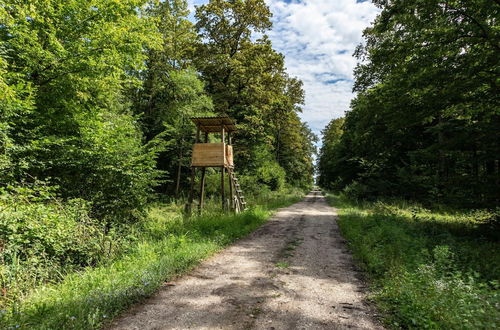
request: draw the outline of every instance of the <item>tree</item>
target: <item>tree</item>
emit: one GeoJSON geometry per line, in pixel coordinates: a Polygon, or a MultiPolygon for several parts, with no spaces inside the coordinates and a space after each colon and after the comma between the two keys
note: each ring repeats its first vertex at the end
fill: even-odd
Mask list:
{"type": "Polygon", "coordinates": [[[355,89],[358,93],[346,118],[345,133],[341,141],[343,151],[340,157],[344,165],[350,164],[352,170],[341,173],[345,185],[355,181],[364,186],[369,194],[398,195],[410,198],[475,205],[494,205],[499,198],[497,186],[499,182],[499,141],[494,133],[499,124],[498,69],[497,58],[500,36],[497,29],[500,3],[487,0],[411,2],[401,1],[375,1],[382,10],[374,25],[365,31],[366,44],[357,48],[356,55],[362,61],[355,71],[355,89]]]}
{"type": "Polygon", "coordinates": [[[58,187],[61,196],[83,198],[93,202],[93,213],[108,221],[125,221],[135,218],[147,199],[159,173],[154,169],[155,147],[143,146],[141,133],[129,109],[129,103],[123,92],[125,87],[140,83],[131,73],[142,69],[145,60],[144,45],[155,45],[157,37],[153,28],[153,22],[145,12],[147,1],[133,0],[117,1],[59,1],[53,0],[19,1],[5,0],[1,6],[0,39],[2,50],[1,69],[8,73],[2,79],[9,87],[2,104],[3,116],[9,116],[7,132],[12,154],[9,166],[14,182],[45,180],[58,187]],[[19,105],[25,101],[22,111],[19,105]]]}
{"type": "MultiPolygon", "coordinates": [[[[11,137],[13,133],[12,130],[12,122],[17,118],[21,116],[27,116],[32,109],[33,102],[31,86],[21,79],[20,75],[12,74],[6,70],[8,65],[4,48],[5,44],[0,39],[0,182],[6,183],[12,183],[14,179],[14,173],[12,170],[13,162],[12,155],[19,146],[15,145],[11,137]]],[[[8,14],[0,8],[0,22],[8,20],[8,14]]]]}
{"type": "Polygon", "coordinates": [[[322,144],[319,155],[318,164],[318,173],[319,171],[318,185],[330,188],[335,187],[338,182],[338,174],[335,172],[339,169],[335,161],[338,161],[339,147],[343,133],[344,133],[343,128],[345,118],[332,119],[324,129],[322,132],[322,144]]]}
{"type": "Polygon", "coordinates": [[[186,0],[169,0],[158,3],[150,9],[150,13],[156,20],[156,28],[161,37],[160,46],[148,49],[148,57],[146,63],[146,70],[139,71],[139,77],[144,82],[132,91],[135,111],[141,116],[144,132],[148,141],[160,137],[166,142],[167,148],[161,152],[156,166],[165,172],[167,181],[162,187],[162,191],[173,192],[178,196],[181,188],[181,181],[185,181],[186,175],[182,176],[182,169],[187,166],[187,161],[190,155],[189,151],[193,142],[194,125],[190,122],[189,117],[211,114],[212,108],[211,100],[204,91],[204,85],[193,66],[192,59],[197,36],[192,23],[187,18],[188,12],[186,0]],[[174,187],[169,183],[175,180],[174,187]]]}
{"type": "MultiPolygon", "coordinates": [[[[263,0],[214,0],[196,9],[196,26],[200,40],[198,44],[195,61],[207,85],[206,89],[213,100],[215,113],[228,115],[237,120],[239,129],[234,139],[236,146],[236,162],[242,165],[242,171],[257,174],[260,168],[272,162],[276,162],[285,169],[297,168],[295,163],[300,163],[304,169],[313,167],[305,164],[313,162],[310,154],[306,158],[300,153],[296,154],[288,153],[286,159],[282,156],[285,152],[282,146],[285,138],[290,146],[300,146],[306,153],[311,151],[303,139],[307,134],[296,113],[301,111],[299,105],[303,103],[303,95],[302,84],[298,79],[289,77],[284,66],[284,57],[272,48],[272,44],[265,33],[271,26],[271,13],[263,0]],[[256,32],[261,35],[258,39],[252,38],[256,32]]],[[[298,176],[287,172],[290,180],[296,180],[298,176]]],[[[310,174],[310,170],[304,170],[303,175],[307,178],[310,174]]]]}

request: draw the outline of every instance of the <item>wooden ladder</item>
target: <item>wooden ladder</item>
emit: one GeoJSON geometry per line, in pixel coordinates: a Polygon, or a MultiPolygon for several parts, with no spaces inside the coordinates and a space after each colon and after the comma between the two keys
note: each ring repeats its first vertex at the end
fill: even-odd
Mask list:
{"type": "Polygon", "coordinates": [[[232,206],[237,213],[246,210],[247,203],[244,196],[237,178],[234,172],[230,167],[228,170],[233,191],[234,191],[232,206]]]}

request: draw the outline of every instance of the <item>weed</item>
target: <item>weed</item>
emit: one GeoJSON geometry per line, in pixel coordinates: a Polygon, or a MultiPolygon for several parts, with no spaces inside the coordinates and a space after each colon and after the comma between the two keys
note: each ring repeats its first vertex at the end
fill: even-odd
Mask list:
{"type": "Polygon", "coordinates": [[[355,257],[371,278],[373,286],[373,298],[386,316],[386,321],[389,326],[406,328],[457,329],[491,329],[500,327],[500,298],[498,280],[500,276],[500,245],[493,235],[484,231],[483,224],[492,216],[485,211],[460,212],[451,210],[437,212],[404,202],[386,202],[367,203],[352,201],[342,196],[328,195],[327,200],[339,209],[339,225],[343,235],[347,239],[355,257]]]}
{"type": "Polygon", "coordinates": [[[283,269],[289,268],[289,264],[286,262],[281,261],[276,263],[276,267],[283,269]]]}
{"type": "Polygon", "coordinates": [[[152,206],[146,219],[130,228],[126,233],[129,246],[124,245],[123,252],[110,261],[85,270],[66,274],[60,283],[39,285],[24,296],[0,310],[0,328],[43,329],[98,329],[126,308],[152,294],[166,281],[190,270],[203,259],[218,251],[237,239],[249,233],[265,222],[270,215],[272,207],[293,204],[300,196],[296,194],[289,195],[277,194],[266,202],[264,206],[254,205],[248,211],[235,215],[209,211],[200,216],[187,219],[182,216],[181,206],[173,204],[152,206]]]}
{"type": "Polygon", "coordinates": [[[287,242],[287,243],[285,247],[281,252],[281,257],[286,258],[292,257],[293,256],[293,252],[302,241],[304,239],[299,238],[295,238],[287,242]]]}

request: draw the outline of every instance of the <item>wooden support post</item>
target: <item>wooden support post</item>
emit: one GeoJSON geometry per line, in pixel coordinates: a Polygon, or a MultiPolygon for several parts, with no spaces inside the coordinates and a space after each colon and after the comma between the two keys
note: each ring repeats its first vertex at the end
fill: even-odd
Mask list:
{"type": "MultiPolygon", "coordinates": [[[[186,213],[191,214],[193,199],[194,199],[194,195],[195,177],[196,171],[195,167],[191,167],[191,175],[190,190],[188,200],[188,202],[185,209],[186,213]]],[[[195,143],[199,143],[200,132],[200,128],[198,125],[197,129],[195,143]]]]}
{"type": "MultiPolygon", "coordinates": [[[[229,205],[230,209],[235,211],[236,210],[235,199],[235,191],[236,187],[233,187],[232,173],[233,169],[228,169],[229,185],[230,204],[229,205]]],[[[232,145],[232,137],[231,132],[227,132],[228,145],[232,145]]]]}
{"type": "Polygon", "coordinates": [[[191,214],[193,200],[194,198],[194,192],[195,174],[195,167],[192,167],[191,170],[190,190],[188,199],[188,203],[186,205],[185,211],[187,214],[191,214]]]}
{"type": "MultiPolygon", "coordinates": [[[[200,185],[200,190],[199,203],[198,210],[199,214],[201,214],[204,204],[205,187],[205,183],[206,167],[203,167],[202,169],[200,185]]],[[[205,138],[204,142],[207,143],[208,141],[208,134],[209,133],[205,132],[205,138]]]]}
{"type": "MultiPolygon", "coordinates": [[[[225,182],[224,178],[225,174],[225,166],[223,165],[221,168],[221,193],[222,205],[222,209],[225,210],[225,182]]],[[[225,137],[225,131],[223,123],[221,126],[221,140],[224,150],[224,162],[225,164],[225,143],[224,145],[225,137]]]]}
{"type": "Polygon", "coordinates": [[[222,205],[222,209],[225,210],[225,182],[224,178],[225,174],[225,167],[221,167],[221,195],[222,205]]]}
{"type": "Polygon", "coordinates": [[[201,214],[204,204],[205,186],[205,180],[206,168],[204,167],[200,170],[203,172],[201,172],[200,191],[200,195],[199,199],[198,212],[201,214]]]}

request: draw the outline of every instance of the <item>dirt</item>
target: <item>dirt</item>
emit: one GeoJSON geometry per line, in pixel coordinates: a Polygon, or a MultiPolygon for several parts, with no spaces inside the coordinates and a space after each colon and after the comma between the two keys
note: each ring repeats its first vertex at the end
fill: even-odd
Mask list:
{"type": "Polygon", "coordinates": [[[203,263],[190,274],[170,283],[143,304],[135,306],[112,323],[111,329],[332,329],[382,329],[374,310],[366,301],[367,290],[365,284],[357,271],[336,223],[336,210],[328,205],[320,192],[312,192],[301,201],[276,213],[270,221],[250,235],[203,263]]]}

